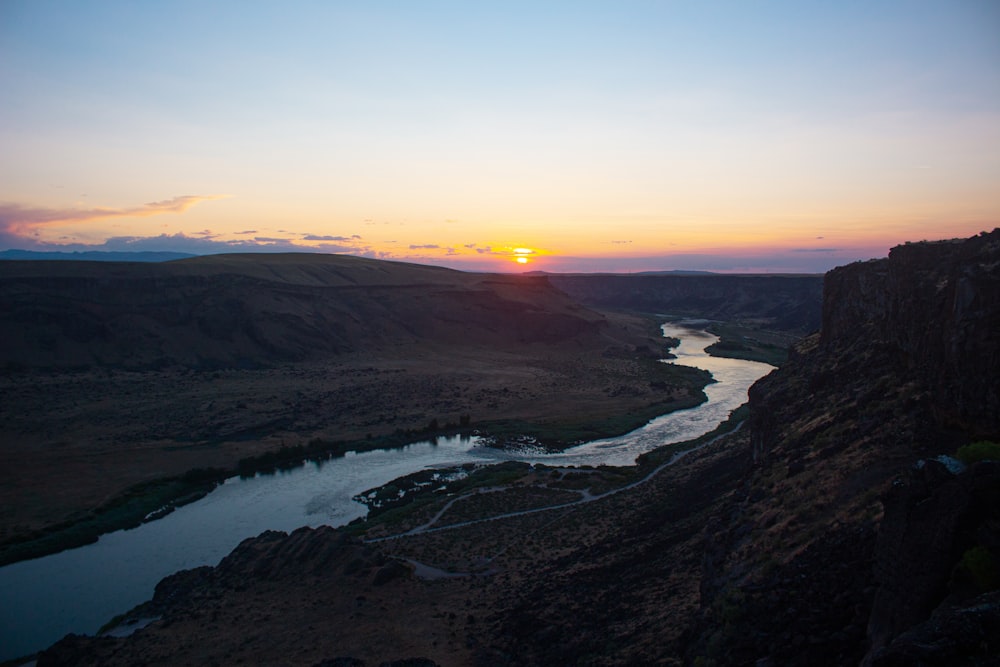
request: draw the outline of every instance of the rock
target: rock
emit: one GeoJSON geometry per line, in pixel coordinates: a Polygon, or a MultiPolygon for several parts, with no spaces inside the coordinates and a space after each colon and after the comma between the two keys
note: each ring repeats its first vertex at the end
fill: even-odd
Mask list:
{"type": "Polygon", "coordinates": [[[397,560],[392,560],[375,572],[372,582],[373,586],[381,586],[395,579],[411,576],[412,571],[411,567],[397,560]]]}
{"type": "Polygon", "coordinates": [[[923,466],[911,470],[908,480],[894,484],[884,500],[885,510],[876,549],[876,578],[880,585],[873,604],[867,631],[872,644],[869,655],[873,656],[904,632],[950,606],[948,597],[961,596],[962,591],[956,588],[954,576],[964,554],[983,543],[994,545],[1000,540],[1000,506],[995,500],[1000,488],[1000,464],[984,461],[955,476],[938,461],[926,461],[923,466]]]}
{"type": "MultiPolygon", "coordinates": [[[[692,632],[687,659],[704,658],[722,664],[750,664],[766,655],[777,664],[827,665],[856,664],[867,655],[869,660],[917,627],[928,637],[944,638],[921,625],[967,603],[975,577],[963,575],[959,564],[973,551],[981,563],[1000,563],[1000,479],[990,464],[980,463],[963,472],[946,457],[971,440],[1000,440],[1000,229],[965,240],[910,244],[894,248],[887,259],[841,266],[825,275],[822,334],[804,339],[790,353],[788,362],[750,388],[751,467],[728,515],[707,529],[703,554],[701,619],[692,632]],[[878,498],[885,508],[879,524],[878,498]]],[[[985,652],[994,659],[999,644],[988,637],[990,615],[979,626],[985,652]]],[[[896,657],[913,653],[917,639],[893,648],[896,657]]],[[[969,618],[956,612],[947,618],[969,618]]]]}
{"type": "Polygon", "coordinates": [[[979,596],[960,605],[950,606],[937,610],[930,619],[913,627],[898,637],[888,646],[876,651],[870,662],[871,667],[908,667],[912,665],[921,665],[927,667],[984,667],[997,664],[1000,656],[1000,591],[979,596]]]}
{"type": "Polygon", "coordinates": [[[1000,229],[964,240],[907,244],[893,248],[886,259],[847,265],[830,271],[825,277],[822,336],[823,346],[844,348],[859,338],[884,346],[884,352],[922,377],[934,394],[934,409],[939,419],[972,433],[995,434],[1000,431],[1000,305],[1000,229]]]}
{"type": "Polygon", "coordinates": [[[39,655],[35,664],[39,667],[80,667],[101,664],[101,651],[104,646],[113,645],[116,640],[105,637],[90,637],[73,634],[69,634],[39,655]]]}

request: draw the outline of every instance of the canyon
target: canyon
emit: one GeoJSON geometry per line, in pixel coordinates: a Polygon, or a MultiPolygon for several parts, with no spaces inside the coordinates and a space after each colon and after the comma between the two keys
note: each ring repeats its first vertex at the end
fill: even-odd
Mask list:
{"type": "Polygon", "coordinates": [[[441,510],[448,499],[435,497],[340,529],[304,529],[249,538],[217,566],[181,572],[162,581],[152,599],[121,620],[149,622],[128,637],[70,635],[39,656],[37,665],[90,664],[520,665],[543,664],[843,665],[989,665],[1000,659],[1000,463],[996,462],[1000,387],[1000,229],[967,239],[909,244],[893,248],[888,258],[839,267],[823,278],[822,329],[795,343],[785,364],[751,387],[747,422],[633,488],[609,494],[658,462],[642,459],[635,469],[564,470],[525,466],[496,470],[466,502],[465,515],[487,518],[517,505],[552,509],[465,525],[456,517],[448,530],[403,535],[441,510]],[[606,495],[590,503],[559,507],[571,488],[606,495]]]}

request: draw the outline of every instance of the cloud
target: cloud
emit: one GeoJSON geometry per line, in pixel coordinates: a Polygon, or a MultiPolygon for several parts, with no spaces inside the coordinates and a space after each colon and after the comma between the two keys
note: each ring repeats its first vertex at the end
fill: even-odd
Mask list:
{"type": "Polygon", "coordinates": [[[408,248],[412,250],[427,249],[440,249],[441,246],[436,244],[427,244],[421,245],[411,244],[408,248]]]}
{"type": "MultiPolygon", "coordinates": [[[[251,240],[222,240],[176,233],[145,237],[135,236],[124,236],[112,237],[99,244],[28,242],[21,237],[16,237],[18,248],[23,249],[63,252],[109,251],[118,252],[166,251],[202,255],[241,252],[317,252],[367,255],[371,252],[370,248],[329,243],[323,243],[316,246],[306,246],[298,245],[289,239],[261,237],[251,240]]],[[[4,238],[0,233],[0,248],[4,243],[4,238]]]]}
{"type": "Polygon", "coordinates": [[[310,234],[302,236],[302,240],[311,241],[327,241],[348,242],[361,239],[361,236],[356,234],[349,237],[343,236],[320,235],[310,234]]]}
{"type": "Polygon", "coordinates": [[[80,250],[137,252],[142,251],[166,251],[185,252],[193,254],[211,254],[223,252],[232,252],[258,246],[255,242],[247,240],[233,241],[222,241],[194,236],[189,236],[183,233],[163,234],[148,237],[124,236],[112,237],[100,244],[45,244],[46,249],[74,251],[80,250]]]}
{"type": "Polygon", "coordinates": [[[0,203],[0,242],[8,243],[8,239],[21,239],[31,241],[39,228],[55,224],[77,223],[126,217],[145,217],[173,213],[182,213],[200,202],[223,198],[223,195],[184,195],[161,201],[144,204],[140,206],[124,208],[51,208],[24,206],[8,202],[0,203]]]}
{"type": "Polygon", "coordinates": [[[487,255],[507,258],[520,256],[525,257],[533,256],[538,254],[537,250],[529,248],[524,248],[520,247],[514,248],[508,247],[494,248],[490,246],[479,248],[475,248],[476,252],[481,255],[487,255]]]}
{"type": "Polygon", "coordinates": [[[813,252],[822,253],[839,252],[843,250],[842,248],[794,248],[791,252],[800,252],[804,253],[813,252]]]}
{"type": "Polygon", "coordinates": [[[237,235],[249,235],[256,234],[259,232],[256,230],[247,230],[238,232],[234,233],[237,235]]]}

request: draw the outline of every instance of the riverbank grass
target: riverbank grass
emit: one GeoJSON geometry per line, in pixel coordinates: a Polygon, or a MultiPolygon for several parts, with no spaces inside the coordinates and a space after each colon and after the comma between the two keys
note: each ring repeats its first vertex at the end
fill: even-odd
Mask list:
{"type": "Polygon", "coordinates": [[[449,503],[488,490],[490,496],[505,492],[482,502],[463,505],[454,511],[450,507],[435,523],[435,527],[442,528],[457,522],[495,519],[528,507],[537,511],[547,508],[556,509],[573,503],[571,492],[576,492],[576,501],[583,498],[582,492],[594,496],[604,496],[644,480],[679,453],[696,449],[716,439],[734,432],[749,417],[749,407],[745,404],[732,412],[727,420],[708,433],[691,440],[666,445],[639,456],[634,466],[584,466],[572,469],[520,462],[509,462],[477,467],[470,463],[461,467],[467,474],[463,476],[452,476],[452,481],[440,481],[435,476],[439,474],[450,475],[448,471],[419,471],[360,494],[355,499],[370,506],[368,517],[357,519],[343,530],[354,535],[376,540],[401,535],[426,524],[449,503]],[[505,502],[489,502],[503,498],[505,502]]]}
{"type": "Polygon", "coordinates": [[[0,566],[46,555],[96,542],[101,535],[117,530],[135,527],[145,522],[166,516],[176,508],[195,501],[207,495],[225,475],[224,471],[217,469],[194,469],[180,476],[149,481],[132,487],[103,505],[70,520],[36,532],[20,540],[0,545],[0,566]]]}

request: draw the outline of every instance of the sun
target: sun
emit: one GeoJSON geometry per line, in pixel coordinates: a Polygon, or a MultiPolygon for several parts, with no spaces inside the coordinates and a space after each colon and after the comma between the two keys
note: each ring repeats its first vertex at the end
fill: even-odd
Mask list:
{"type": "Polygon", "coordinates": [[[512,250],[514,257],[514,261],[519,264],[524,265],[530,262],[529,257],[535,254],[535,250],[530,248],[520,247],[516,247],[512,250]]]}

